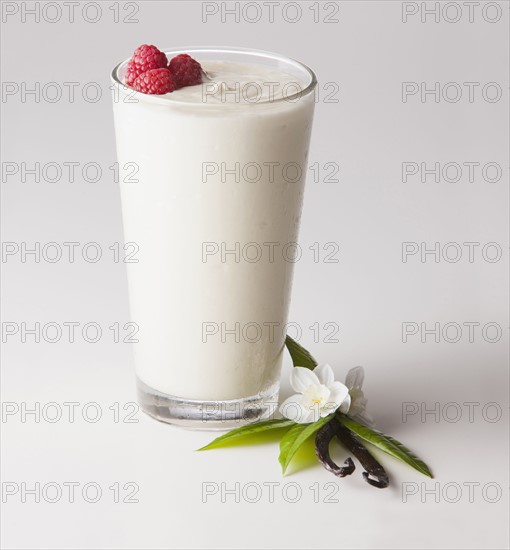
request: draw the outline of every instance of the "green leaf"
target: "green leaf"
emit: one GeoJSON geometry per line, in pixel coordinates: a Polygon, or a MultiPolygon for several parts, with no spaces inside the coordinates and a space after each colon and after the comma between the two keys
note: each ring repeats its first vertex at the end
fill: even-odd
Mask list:
{"type": "Polygon", "coordinates": [[[287,334],[285,343],[288,350],[291,356],[294,366],[298,366],[307,368],[313,370],[318,364],[309,351],[304,348],[289,336],[287,334]]]}
{"type": "Polygon", "coordinates": [[[342,414],[338,414],[337,417],[340,422],[350,430],[362,439],[372,444],[383,451],[404,462],[426,476],[433,478],[431,471],[426,464],[400,442],[389,436],[365,426],[342,414]]]}
{"type": "Polygon", "coordinates": [[[332,415],[328,415],[311,424],[296,424],[284,435],[280,441],[280,450],[279,461],[282,467],[282,474],[285,474],[286,470],[295,454],[308,438],[316,432],[326,423],[332,418],[332,415]]]}
{"type": "Polygon", "coordinates": [[[199,451],[222,447],[228,444],[244,437],[275,429],[279,429],[293,426],[296,422],[286,419],[270,419],[270,420],[254,423],[234,429],[222,435],[215,439],[207,445],[199,449],[199,451]]]}

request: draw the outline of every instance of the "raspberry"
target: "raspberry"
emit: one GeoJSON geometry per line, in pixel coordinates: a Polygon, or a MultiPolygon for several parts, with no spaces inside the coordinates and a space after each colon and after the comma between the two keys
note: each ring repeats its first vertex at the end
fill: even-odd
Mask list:
{"type": "Polygon", "coordinates": [[[153,45],[143,44],[136,49],[132,57],[128,63],[125,76],[125,81],[128,86],[132,86],[134,82],[140,75],[149,70],[163,68],[167,68],[167,60],[166,55],[153,45]]]}
{"type": "Polygon", "coordinates": [[[160,95],[172,92],[176,89],[174,78],[168,69],[164,68],[148,70],[136,78],[132,85],[132,88],[139,92],[155,95],[160,95]]]}
{"type": "Polygon", "coordinates": [[[202,71],[200,63],[187,54],[180,54],[170,60],[169,67],[168,67],[173,75],[178,88],[199,84],[202,82],[202,71]]]}

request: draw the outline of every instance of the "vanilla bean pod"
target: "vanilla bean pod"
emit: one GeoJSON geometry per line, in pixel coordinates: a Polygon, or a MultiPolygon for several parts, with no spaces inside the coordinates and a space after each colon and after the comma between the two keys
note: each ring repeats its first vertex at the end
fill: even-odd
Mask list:
{"type": "Polygon", "coordinates": [[[333,438],[337,436],[335,427],[330,420],[317,433],[315,439],[315,446],[316,456],[326,470],[327,470],[339,477],[344,477],[353,473],[355,469],[355,465],[350,457],[345,461],[343,467],[338,466],[331,458],[329,452],[329,447],[333,438]]]}
{"type": "Polygon", "coordinates": [[[382,466],[373,456],[368,450],[352,433],[337,420],[334,419],[327,424],[332,424],[332,428],[343,445],[354,454],[366,471],[362,474],[364,479],[371,485],[380,488],[386,488],[389,484],[389,479],[387,474],[382,466]]]}

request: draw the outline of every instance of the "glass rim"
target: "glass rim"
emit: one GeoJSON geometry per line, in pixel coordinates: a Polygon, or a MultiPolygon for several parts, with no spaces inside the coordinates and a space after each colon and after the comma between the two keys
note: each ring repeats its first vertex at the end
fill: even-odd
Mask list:
{"type": "MultiPolygon", "coordinates": [[[[301,97],[309,95],[315,88],[318,82],[315,72],[305,64],[297,60],[278,53],[262,50],[249,48],[222,46],[189,46],[180,48],[162,49],[166,56],[176,55],[183,53],[216,52],[220,53],[224,52],[230,54],[246,54],[261,58],[269,58],[281,61],[287,64],[296,66],[305,72],[310,78],[310,82],[301,90],[287,96],[271,100],[266,100],[255,103],[251,103],[248,105],[266,105],[283,102],[290,102],[301,97]]],[[[150,101],[160,103],[173,103],[176,105],[202,105],[206,107],[217,107],[217,104],[205,103],[198,103],[195,101],[183,101],[181,100],[173,102],[171,98],[163,95],[151,95],[142,93],[130,88],[118,78],[118,73],[121,67],[129,61],[129,57],[116,65],[111,74],[111,78],[114,84],[118,84],[125,89],[129,90],[133,97],[141,98],[145,101],[150,101]]]]}

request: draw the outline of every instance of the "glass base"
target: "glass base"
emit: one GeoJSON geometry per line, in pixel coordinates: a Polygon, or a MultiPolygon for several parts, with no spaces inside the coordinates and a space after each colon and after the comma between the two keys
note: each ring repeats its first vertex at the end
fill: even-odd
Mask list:
{"type": "Polygon", "coordinates": [[[266,392],[253,396],[235,400],[219,401],[212,401],[190,400],[171,396],[160,392],[148,386],[137,378],[137,384],[138,402],[144,412],[159,421],[191,429],[206,430],[227,430],[269,418],[274,415],[278,407],[278,383],[266,392]]]}

